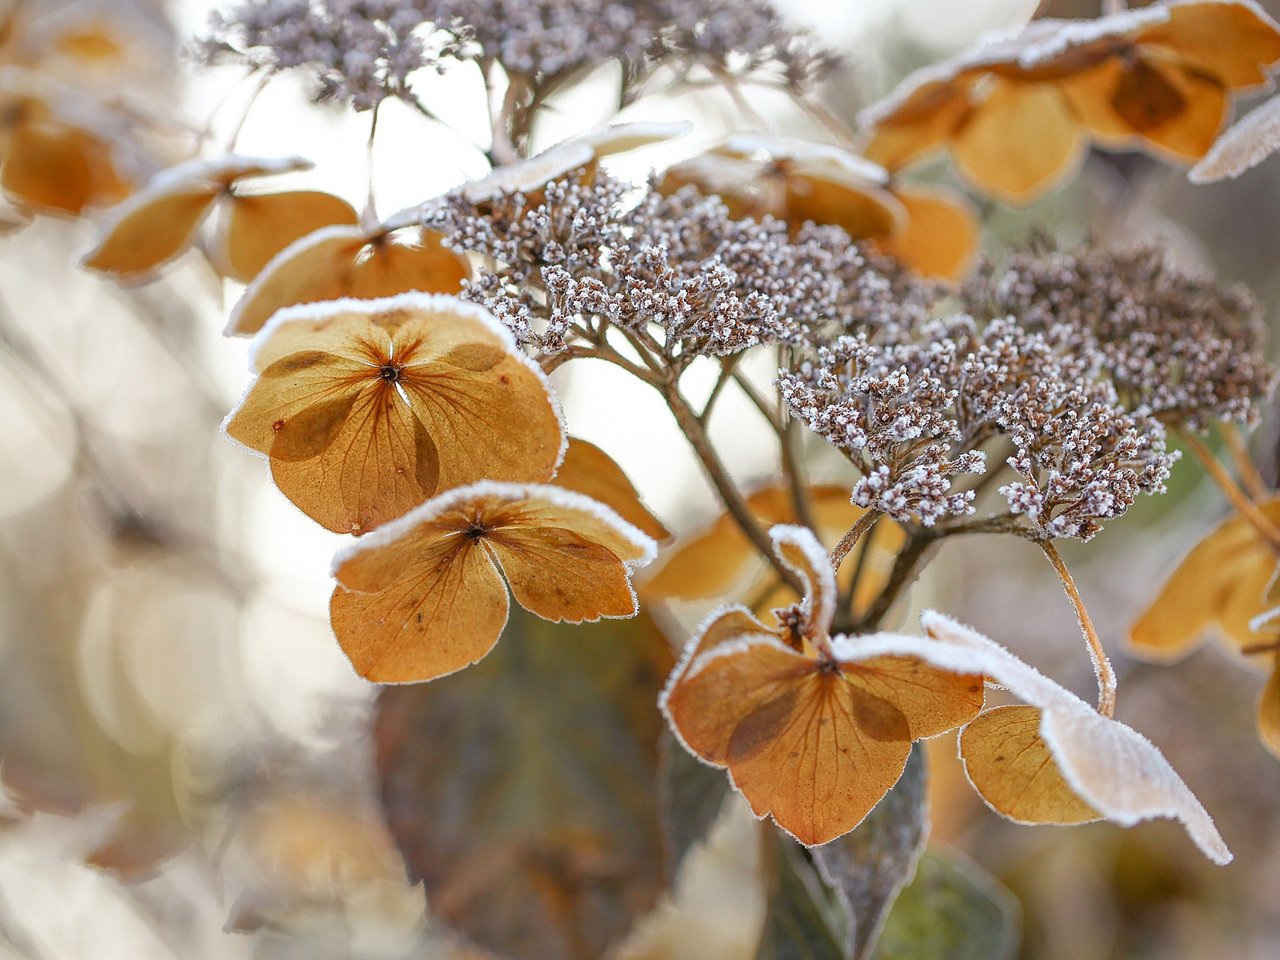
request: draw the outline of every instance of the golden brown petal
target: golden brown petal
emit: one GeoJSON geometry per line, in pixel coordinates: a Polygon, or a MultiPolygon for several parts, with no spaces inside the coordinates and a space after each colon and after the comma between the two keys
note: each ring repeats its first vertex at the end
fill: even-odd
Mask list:
{"type": "Polygon", "coordinates": [[[461,289],[462,280],[469,276],[469,267],[465,259],[440,246],[435,238],[427,238],[421,243],[402,243],[380,234],[372,236],[356,227],[324,227],[284,249],[263,268],[233,311],[226,332],[241,335],[256,333],[277,310],[290,306],[349,297],[371,299],[391,296],[405,292],[454,293],[461,289]]]}
{"type": "Polygon", "coordinates": [[[228,276],[247,284],[281,251],[302,237],[330,225],[356,225],[358,218],[356,212],[345,200],[325,192],[306,190],[257,195],[238,195],[228,198],[226,220],[221,238],[222,256],[228,276]]]}
{"type": "Polygon", "coordinates": [[[664,707],[673,726],[689,749],[707,761],[728,768],[736,785],[759,817],[770,813],[778,825],[807,845],[826,843],[854,828],[900,777],[910,750],[910,732],[907,720],[895,706],[875,696],[768,637],[757,637],[713,651],[673,684],[664,698],[664,707]]]}
{"type": "MultiPolygon", "coordinates": [[[[1258,641],[1249,622],[1264,611],[1264,594],[1275,570],[1276,558],[1265,542],[1244,519],[1232,515],[1191,550],[1170,576],[1161,591],[1130,630],[1129,646],[1142,657],[1157,660],[1175,660],[1187,654],[1204,636],[1211,626],[1217,625],[1228,640],[1242,647],[1258,641]]],[[[1273,521],[1280,520],[1280,499],[1260,505],[1264,514],[1273,521]]]]}
{"type": "Polygon", "coordinates": [[[669,539],[670,533],[642,502],[638,492],[620,466],[607,454],[597,446],[579,438],[570,438],[563,460],[553,481],[555,485],[581,493],[611,508],[624,519],[654,539],[660,541],[669,539]]]}
{"type": "Polygon", "coordinates": [[[1102,817],[1069,787],[1040,732],[1041,710],[1030,706],[1003,706],[984,712],[966,727],[960,738],[960,748],[966,771],[975,788],[989,805],[1004,816],[1021,823],[1073,824],[1098,820],[1102,817]]]}
{"type": "Polygon", "coordinates": [[[1233,90],[1268,83],[1268,73],[1262,68],[1280,60],[1280,32],[1245,4],[1214,2],[1176,4],[1169,7],[1167,21],[1144,28],[1136,39],[1144,47],[1160,47],[1172,57],[1216,78],[1233,90]]]}
{"type": "Polygon", "coordinates": [[[557,410],[544,378],[524,357],[516,353],[495,321],[480,309],[452,298],[411,295],[380,301],[342,301],[285,315],[263,334],[255,360],[261,375],[225,425],[229,436],[270,458],[273,476],[281,490],[307,514],[334,531],[362,533],[393,519],[440,491],[481,479],[541,481],[551,477],[560,454],[563,434],[557,410]]]}
{"type": "Polygon", "coordinates": [[[337,571],[339,583],[331,599],[330,614],[334,633],[358,674],[376,682],[414,682],[438,678],[463,668],[482,658],[496,643],[508,616],[508,597],[503,582],[482,544],[456,537],[419,543],[420,552],[408,575],[378,593],[351,592],[342,587],[342,568],[337,571]]]}
{"type": "Polygon", "coordinates": [[[989,96],[957,133],[951,153],[958,169],[976,187],[1012,204],[1025,204],[1069,176],[1082,155],[1083,145],[1080,126],[1061,92],[1052,83],[1028,82],[1007,78],[993,78],[989,96]]]}
{"type": "Polygon", "coordinates": [[[882,251],[897,259],[922,276],[953,280],[963,279],[972,267],[978,246],[978,220],[972,205],[962,196],[951,190],[914,185],[894,187],[893,193],[905,211],[905,222],[901,229],[878,243],[882,251]]]}

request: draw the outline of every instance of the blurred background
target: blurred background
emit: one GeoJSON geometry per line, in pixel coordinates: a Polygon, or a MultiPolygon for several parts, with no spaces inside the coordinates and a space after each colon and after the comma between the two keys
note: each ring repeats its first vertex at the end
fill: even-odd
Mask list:
{"type": "MultiPolygon", "coordinates": [[[[219,336],[238,291],[191,252],[149,286],[122,288],[80,271],[76,260],[94,235],[93,217],[19,216],[0,241],[0,934],[0,958],[463,957],[435,930],[382,822],[371,734],[375,690],[354,675],[327,629],[328,561],[341,542],[299,514],[270,484],[263,464],[223,438],[218,425],[247,384],[246,343],[219,336]]],[[[1280,765],[1257,744],[1252,717],[1262,678],[1240,659],[1210,644],[1175,667],[1142,666],[1120,653],[1124,633],[1181,555],[1226,513],[1220,495],[1184,460],[1166,497],[1145,504],[1068,558],[1121,674],[1120,717],[1153,739],[1216,818],[1238,860],[1226,869],[1207,865],[1174,825],[1015,828],[988,812],[965,782],[948,736],[930,745],[933,837],[973,857],[1010,887],[1023,906],[1023,958],[1271,958],[1280,955],[1280,765]]],[[[6,89],[15,89],[11,68],[44,72],[83,97],[94,120],[128,129],[138,178],[194,152],[224,148],[248,109],[236,150],[253,155],[301,154],[317,161],[316,170],[290,177],[363,203],[370,177],[384,216],[485,172],[482,156],[393,103],[382,115],[370,171],[365,150],[369,117],[311,105],[305,81],[284,76],[256,96],[235,69],[196,69],[181,52],[217,4],[204,0],[73,2],[11,3],[25,14],[0,42],[6,89]],[[123,49],[72,68],[55,40],[93,22],[108,23],[123,49]]],[[[1280,161],[1270,161],[1236,181],[1193,188],[1182,171],[1139,156],[1093,153],[1077,179],[1028,209],[984,208],[985,244],[992,253],[1042,227],[1062,240],[1164,238],[1179,260],[1249,284],[1276,315],[1280,289],[1272,212],[1280,208],[1280,161]]],[[[1093,688],[1070,607],[1033,547],[984,537],[948,544],[912,597],[982,629],[1081,693],[1093,688]]],[[[783,8],[851,58],[848,72],[826,92],[830,107],[848,119],[912,70],[1034,12],[1028,0],[861,0],[813,5],[792,0],[783,8]]],[[[640,385],[578,364],[556,374],[572,431],[609,451],[672,530],[693,532],[717,514],[716,504],[663,406],[640,385]]],[[[637,177],[747,125],[729,98],[709,92],[642,101],[624,119],[695,119],[690,139],[618,159],[616,171],[637,177]]],[[[743,484],[766,481],[777,469],[748,403],[725,400],[712,432],[743,484]]],[[[444,104],[456,129],[483,142],[474,76],[461,71],[423,78],[424,99],[444,104]]],[[[538,135],[544,145],[607,119],[586,83],[538,135]]],[[[764,96],[754,105],[776,132],[817,135],[793,110],[764,96]]],[[[1254,438],[1260,463],[1273,482],[1278,430],[1273,415],[1254,438]]],[[[1097,15],[1094,3],[1050,3],[1054,15],[1097,15]]],[[[958,183],[942,160],[921,175],[958,183]]],[[[828,455],[814,445],[818,477],[828,455]]]]}

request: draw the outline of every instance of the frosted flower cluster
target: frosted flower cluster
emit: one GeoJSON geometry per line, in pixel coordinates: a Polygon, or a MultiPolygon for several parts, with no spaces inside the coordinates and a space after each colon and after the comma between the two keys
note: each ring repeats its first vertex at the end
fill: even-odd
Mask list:
{"type": "Polygon", "coordinates": [[[648,188],[638,192],[604,175],[579,171],[532,194],[516,191],[475,202],[459,190],[425,214],[425,225],[444,234],[446,244],[462,252],[484,254],[499,266],[479,273],[466,294],[484,305],[509,327],[519,342],[544,355],[564,350],[569,329],[599,329],[603,323],[622,329],[660,331],[668,357],[680,363],[699,355],[726,356],[763,343],[789,343],[803,348],[848,329],[891,324],[923,310],[926,298],[905,291],[913,284],[867,260],[843,232],[829,228],[808,229],[793,238],[783,222],[772,220],[734,220],[721,200],[687,189],[667,196],[648,188]]]}
{"type": "Polygon", "coordinates": [[[928,525],[974,513],[974,490],[953,491],[954,480],[962,474],[987,474],[989,465],[985,445],[992,441],[1013,449],[1005,461],[1018,477],[999,488],[1008,503],[1010,517],[1024,520],[1023,533],[1034,539],[1093,537],[1103,521],[1123,514],[1139,495],[1162,492],[1174,458],[1166,451],[1164,427],[1153,418],[1121,410],[1113,386],[1094,377],[1091,360],[1058,351],[1042,333],[1026,331],[1011,317],[981,325],[965,314],[916,327],[906,342],[864,332],[819,348],[815,359],[779,374],[779,389],[792,414],[849,456],[862,475],[853,489],[853,502],[900,520],[928,525]]]}
{"type": "Polygon", "coordinates": [[[1262,307],[1246,288],[1180,272],[1169,265],[1160,250],[1148,248],[1122,252],[1087,246],[1068,252],[1032,249],[1015,252],[1001,266],[987,266],[965,291],[969,309],[991,316],[1016,315],[1024,329],[1042,331],[1060,350],[1091,358],[1096,369],[1114,384],[1120,403],[1127,409],[1153,415],[1165,422],[1199,427],[1209,420],[1233,420],[1250,425],[1256,420],[1259,402],[1271,392],[1274,372],[1262,354],[1262,307]]]}
{"type": "Polygon", "coordinates": [[[208,62],[233,60],[272,70],[307,69],[320,80],[319,98],[349,101],[358,109],[368,108],[386,96],[404,96],[414,70],[458,61],[497,62],[508,75],[550,87],[572,74],[610,60],[621,64],[624,101],[636,82],[659,62],[686,73],[701,66],[718,75],[753,76],[799,88],[810,86],[830,71],[836,61],[809,36],[786,25],[770,5],[760,0],[243,0],[215,16],[198,53],[208,62]]]}

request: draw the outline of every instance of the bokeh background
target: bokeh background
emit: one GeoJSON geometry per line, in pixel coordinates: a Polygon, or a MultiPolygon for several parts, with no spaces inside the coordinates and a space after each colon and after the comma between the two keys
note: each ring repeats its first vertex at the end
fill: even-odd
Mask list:
{"type": "MultiPolygon", "coordinates": [[[[40,217],[0,238],[0,778],[0,958],[53,958],[462,957],[430,921],[381,821],[369,732],[375,690],[354,675],[327,630],[328,562],[339,542],[293,509],[270,485],[261,462],[225,441],[218,424],[247,384],[246,343],[220,338],[225,311],[239,294],[192,252],[153,285],[122,289],[80,271],[75,261],[94,233],[89,220],[40,217]]],[[[1166,497],[1143,504],[1089,545],[1066,553],[1121,674],[1120,717],[1157,743],[1214,815],[1238,859],[1226,869],[1206,864],[1174,825],[1015,828],[988,812],[963,780],[950,738],[930,745],[934,838],[966,853],[1006,883],[1022,903],[1024,958],[1265,959],[1280,955],[1280,765],[1256,743],[1252,715],[1262,680],[1246,663],[1211,644],[1175,667],[1142,666],[1121,653],[1125,631],[1182,553],[1226,512],[1219,494],[1184,460],[1166,497]]],[[[1223,184],[1193,188],[1181,171],[1142,157],[1094,152],[1075,181],[1027,209],[985,208],[986,245],[993,253],[1041,228],[1068,243],[1091,234],[1110,243],[1162,237],[1180,261],[1249,283],[1276,316],[1280,290],[1274,211],[1280,210],[1280,160],[1223,184]]],[[[236,144],[246,154],[310,156],[318,167],[294,178],[363,203],[370,176],[384,215],[484,173],[483,158],[463,141],[392,105],[383,113],[370,169],[365,147],[369,118],[309,104],[306,82],[286,76],[255,97],[236,144]]],[[[198,70],[181,53],[215,5],[207,0],[116,0],[98,5],[50,1],[26,6],[96,10],[139,40],[111,80],[142,106],[155,166],[228,142],[254,92],[233,69],[198,70]]],[[[1093,685],[1069,606],[1032,545],[965,537],[947,546],[912,598],[975,625],[1085,695],[1093,685]]],[[[826,93],[832,109],[849,118],[911,70],[1033,13],[1028,0],[859,0],[814,4],[790,0],[785,9],[850,56],[850,71],[826,93]]],[[[714,500],[663,407],[641,387],[603,370],[576,366],[557,375],[572,429],[612,453],[672,529],[693,531],[717,513],[714,500]]],[[[620,159],[616,170],[637,177],[747,124],[729,98],[711,92],[642,101],[626,119],[694,118],[698,132],[683,142],[620,159]]],[[[775,468],[748,404],[725,401],[712,433],[744,484],[768,479],[775,468]]],[[[422,89],[464,136],[484,140],[472,75],[424,77],[422,89]]],[[[544,145],[608,118],[585,83],[537,135],[544,145]]],[[[796,113],[764,96],[753,104],[775,132],[816,134],[796,113]]],[[[1279,418],[1270,415],[1254,439],[1259,462],[1274,481],[1279,418]]],[[[760,904],[741,896],[725,914],[726,927],[750,930],[760,904]]],[[[1094,15],[1093,3],[1052,3],[1058,15],[1094,15]]],[[[923,175],[955,182],[943,161],[923,175]]]]}

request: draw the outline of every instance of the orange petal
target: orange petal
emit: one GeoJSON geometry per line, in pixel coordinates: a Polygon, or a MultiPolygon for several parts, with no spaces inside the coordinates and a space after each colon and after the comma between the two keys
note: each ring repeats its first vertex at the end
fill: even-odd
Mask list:
{"type": "Polygon", "coordinates": [[[653,542],[589,498],[553,487],[485,482],[447,492],[345,550],[335,560],[334,574],[339,583],[331,609],[335,632],[362,675],[379,680],[424,680],[451,672],[477,660],[491,649],[506,619],[507,599],[495,563],[500,564],[519,603],[547,619],[577,621],[634,614],[636,605],[627,580],[632,566],[652,559],[653,542]]]}
{"type": "Polygon", "coordinates": [[[376,682],[413,682],[433,679],[458,671],[484,657],[497,641],[506,622],[508,610],[507,591],[482,545],[456,540],[418,541],[415,562],[391,587],[376,593],[351,592],[342,587],[342,567],[336,572],[340,583],[331,597],[330,616],[334,633],[358,674],[376,682]]]}
{"type": "Polygon", "coordinates": [[[1141,87],[1132,91],[1122,82],[1113,104],[1121,115],[1132,122],[1146,145],[1185,161],[1199,160],[1210,149],[1229,116],[1230,102],[1226,89],[1216,78],[1172,65],[1152,66],[1151,74],[1141,87]],[[1176,101],[1183,106],[1174,114],[1170,110],[1176,101]],[[1164,84],[1154,81],[1158,75],[1164,84]]]}
{"type": "Polygon", "coordinates": [[[285,248],[263,268],[232,311],[226,334],[237,335],[256,333],[276,311],[288,306],[352,297],[377,298],[413,291],[455,293],[470,272],[466,260],[439,245],[438,240],[430,236],[420,244],[401,244],[385,236],[373,237],[356,227],[334,226],[316,231],[285,248]]]}
{"type": "Polygon", "coordinates": [[[113,211],[96,245],[84,258],[83,264],[91,269],[131,278],[150,272],[180,254],[188,245],[200,222],[208,212],[217,194],[217,188],[208,184],[181,182],[173,185],[142,191],[113,211]]]}
{"type": "MultiPolygon", "coordinates": [[[[1129,643],[1134,652],[1147,659],[1170,662],[1188,654],[1214,625],[1225,637],[1241,647],[1258,642],[1249,622],[1265,610],[1264,593],[1275,571],[1275,555],[1251,526],[1238,516],[1231,516],[1195,546],[1169,577],[1159,594],[1130,630],[1129,643]]],[[[1264,514],[1273,521],[1280,520],[1280,499],[1260,505],[1264,514]]]]}
{"type": "Polygon", "coordinates": [[[1259,15],[1257,10],[1244,3],[1202,2],[1169,5],[1167,21],[1144,28],[1137,36],[1137,42],[1144,47],[1161,47],[1172,56],[1219,80],[1232,90],[1268,83],[1266,67],[1280,60],[1280,34],[1274,22],[1259,15]]]}
{"type": "Polygon", "coordinates": [[[1117,112],[1113,102],[1129,64],[1125,58],[1112,57],[1093,67],[1064,76],[1056,83],[1081,123],[1093,136],[1105,145],[1123,146],[1134,138],[1134,126],[1117,112]]]}
{"type": "Polygon", "coordinates": [[[951,190],[918,186],[896,186],[893,192],[905,211],[905,225],[891,236],[880,241],[879,246],[887,254],[896,258],[921,275],[959,281],[968,273],[974,261],[978,244],[978,224],[975,210],[964,197],[951,190]]]}
{"type": "Polygon", "coordinates": [[[711,763],[728,768],[736,785],[759,817],[770,813],[779,826],[807,845],[826,843],[854,828],[900,777],[910,750],[910,730],[906,718],[893,705],[820,668],[818,662],[791,651],[772,637],[762,636],[725,644],[705,655],[664,693],[663,708],[676,731],[690,751],[711,763]]]}
{"type": "Polygon", "coordinates": [[[564,458],[554,479],[554,484],[583,494],[608,506],[628,522],[656,540],[667,540],[671,535],[662,524],[643,504],[636,489],[620,466],[597,446],[579,438],[570,438],[564,458]]]}
{"type": "Polygon", "coordinates": [[[631,588],[627,569],[610,550],[585,538],[571,530],[539,527],[525,529],[515,527],[492,533],[486,538],[506,578],[513,595],[521,606],[547,620],[578,623],[608,617],[632,617],[638,610],[635,595],[631,588]]]}
{"type": "Polygon", "coordinates": [[[865,157],[891,171],[898,170],[929,153],[944,146],[963,125],[971,110],[970,89],[973,79],[969,76],[958,76],[948,80],[927,84],[916,91],[900,106],[876,122],[872,138],[864,150],[865,157]]]}
{"type": "Polygon", "coordinates": [[[1040,732],[1041,710],[1028,706],[1003,706],[984,712],[966,727],[960,737],[960,748],[967,775],[977,791],[993,809],[1016,822],[1031,823],[1075,824],[1098,820],[1102,817],[1069,787],[1040,732]]]}
{"type": "Polygon", "coordinates": [[[794,173],[785,177],[785,204],[787,219],[796,227],[810,220],[816,224],[839,226],[854,239],[880,239],[893,234],[906,221],[906,211],[891,192],[871,184],[861,186],[815,175],[794,173]]]}
{"type": "MultiPolygon", "coordinates": [[[[985,697],[984,681],[981,673],[959,674],[937,669],[915,658],[896,656],[880,656],[861,660],[841,661],[848,682],[893,705],[907,719],[912,740],[930,738],[970,722],[981,710],[985,697]]],[[[846,641],[855,652],[859,640],[855,637],[846,641]]]]}
{"type": "MultiPolygon", "coordinates": [[[[676,549],[657,572],[644,583],[644,591],[647,596],[686,600],[701,599],[723,595],[743,576],[757,559],[754,548],[731,517],[724,515],[717,519],[707,530],[676,549]]],[[[824,484],[809,487],[811,510],[822,538],[834,541],[844,534],[863,512],[849,502],[849,488],[834,484],[824,484]]],[[[797,522],[789,489],[783,486],[770,486],[757,491],[747,498],[747,506],[763,526],[797,522]]],[[[902,530],[894,526],[899,538],[902,530]]]]}
{"type": "Polygon", "coordinates": [[[95,157],[91,139],[82,131],[55,123],[38,121],[21,124],[11,133],[3,168],[0,172],[0,187],[15,200],[40,210],[77,214],[97,199],[95,188],[95,162],[103,162],[103,157],[95,157]]]}
{"type": "Polygon", "coordinates": [[[300,238],[330,225],[354,225],[359,221],[356,212],[345,200],[322,191],[291,191],[282,193],[255,195],[235,195],[228,198],[226,221],[221,240],[222,256],[229,277],[247,283],[252,280],[274,256],[300,238]]]}
{"type": "Polygon", "coordinates": [[[411,295],[376,301],[340,301],[281,315],[263,334],[263,353],[279,357],[268,364],[226,425],[228,436],[270,457],[273,477],[282,491],[309,516],[336,532],[365,532],[409,510],[441,490],[487,477],[502,480],[545,480],[555,471],[563,436],[555,402],[541,373],[511,346],[507,335],[485,311],[452,298],[411,295]],[[282,353],[271,345],[276,336],[295,349],[307,341],[303,333],[315,334],[315,348],[282,353]]]}
{"type": "Polygon", "coordinates": [[[1280,654],[1278,654],[1272,671],[1261,696],[1258,709],[1258,729],[1262,743],[1275,757],[1280,758],[1280,654]]]}
{"type": "Polygon", "coordinates": [[[993,78],[990,94],[958,132],[952,146],[952,156],[959,171],[976,187],[1012,204],[1025,204],[1070,176],[1081,157],[1083,148],[1080,125],[1060,91],[1051,83],[1025,82],[1007,78],[993,78]]]}

